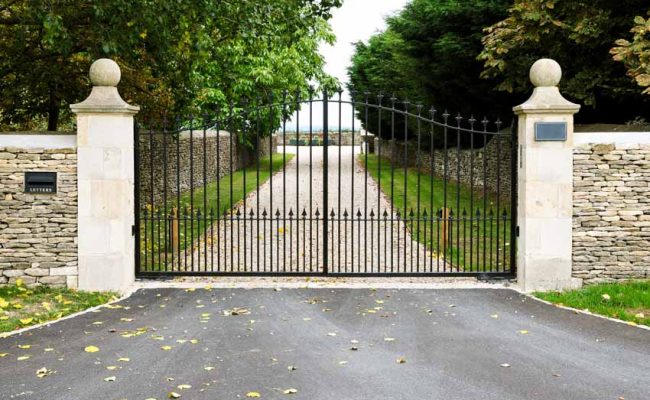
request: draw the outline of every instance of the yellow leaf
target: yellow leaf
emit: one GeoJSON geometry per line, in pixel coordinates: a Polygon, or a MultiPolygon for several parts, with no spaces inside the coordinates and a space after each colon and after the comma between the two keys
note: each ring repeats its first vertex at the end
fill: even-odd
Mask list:
{"type": "Polygon", "coordinates": [[[205,367],[204,366],[204,370],[209,371],[211,371],[215,369],[215,367],[209,366],[205,367]]]}
{"type": "Polygon", "coordinates": [[[22,286],[24,282],[23,279],[18,279],[15,281],[15,285],[18,287],[21,287],[22,286]]]}
{"type": "Polygon", "coordinates": [[[246,395],[246,397],[253,398],[260,398],[261,396],[261,394],[257,392],[251,391],[253,392],[248,392],[246,395]]]}
{"type": "Polygon", "coordinates": [[[177,399],[181,397],[181,395],[175,392],[169,392],[168,394],[168,398],[173,399],[177,399]]]}
{"type": "Polygon", "coordinates": [[[99,348],[95,346],[88,346],[83,350],[88,353],[94,353],[99,351],[99,348]]]}
{"type": "Polygon", "coordinates": [[[39,369],[36,372],[37,377],[40,378],[46,377],[52,373],[52,371],[47,369],[47,368],[44,367],[39,369]]]}
{"type": "Polygon", "coordinates": [[[177,388],[181,390],[190,389],[191,387],[191,385],[187,384],[180,384],[182,385],[178,385],[177,388]]]}
{"type": "Polygon", "coordinates": [[[9,316],[1,316],[0,319],[0,321],[5,321],[9,319],[9,316]]]}
{"type": "Polygon", "coordinates": [[[46,352],[50,352],[54,351],[54,348],[45,348],[44,351],[46,352]]]}
{"type": "Polygon", "coordinates": [[[21,356],[17,357],[17,360],[20,361],[26,360],[30,358],[30,356],[26,355],[25,356],[21,356]]]}
{"type": "Polygon", "coordinates": [[[284,389],[283,393],[288,395],[291,394],[296,394],[298,392],[297,389],[293,388],[289,388],[285,390],[284,389]]]}
{"type": "Polygon", "coordinates": [[[115,370],[119,367],[115,366],[107,366],[106,369],[111,371],[114,370],[115,370]]]}
{"type": "Polygon", "coordinates": [[[18,348],[23,349],[27,349],[31,348],[31,345],[18,345],[18,348]]]}
{"type": "Polygon", "coordinates": [[[130,322],[134,320],[131,318],[121,318],[120,321],[126,322],[130,322]]]}
{"type": "Polygon", "coordinates": [[[113,382],[117,379],[116,378],[115,376],[111,376],[103,379],[105,380],[103,381],[109,382],[113,382]]]}
{"type": "Polygon", "coordinates": [[[6,357],[8,354],[9,353],[0,353],[0,358],[6,357]]]}
{"type": "Polygon", "coordinates": [[[33,320],[33,318],[23,318],[25,319],[20,319],[18,320],[22,323],[21,324],[25,325],[30,324],[33,320]]]}
{"type": "Polygon", "coordinates": [[[168,351],[172,349],[172,346],[166,345],[164,346],[162,346],[161,349],[165,351],[168,351]]]}
{"type": "Polygon", "coordinates": [[[518,332],[518,333],[523,334],[527,334],[530,332],[526,330],[521,330],[519,331],[518,332]]]}
{"type": "Polygon", "coordinates": [[[9,303],[4,299],[0,297],[0,308],[5,308],[9,306],[9,303]]]}
{"type": "Polygon", "coordinates": [[[131,359],[126,357],[122,357],[117,360],[120,362],[129,362],[130,360],[131,359]]]}

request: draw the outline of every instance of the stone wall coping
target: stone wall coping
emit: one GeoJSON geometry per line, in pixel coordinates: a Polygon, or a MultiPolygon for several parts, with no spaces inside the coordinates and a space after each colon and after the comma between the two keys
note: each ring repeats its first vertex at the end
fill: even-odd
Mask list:
{"type": "Polygon", "coordinates": [[[574,132],[574,145],[595,144],[650,144],[650,132],[574,132]]]}
{"type": "Polygon", "coordinates": [[[35,149],[58,149],[77,148],[77,136],[74,134],[48,134],[40,132],[13,132],[9,133],[0,133],[0,147],[26,148],[35,149]]]}

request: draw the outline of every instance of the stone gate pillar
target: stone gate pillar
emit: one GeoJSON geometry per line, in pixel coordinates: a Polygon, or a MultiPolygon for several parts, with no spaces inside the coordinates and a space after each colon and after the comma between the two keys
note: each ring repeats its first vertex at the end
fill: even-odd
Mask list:
{"type": "Polygon", "coordinates": [[[572,219],[573,167],[573,116],[581,107],[565,99],[557,88],[563,72],[556,61],[549,59],[540,59],[531,66],[530,79],[535,87],[532,95],[526,102],[513,109],[518,118],[518,218],[519,234],[517,246],[517,282],[524,291],[563,289],[578,286],[580,282],[572,279],[572,219]]]}
{"type": "Polygon", "coordinates": [[[128,105],[119,94],[117,88],[121,75],[118,65],[110,59],[99,59],[90,67],[90,76],[93,86],[91,94],[85,101],[71,106],[71,110],[77,115],[78,183],[78,238],[79,290],[124,290],[134,282],[134,238],[131,233],[134,220],[134,115],[139,111],[139,107],[128,105]]]}

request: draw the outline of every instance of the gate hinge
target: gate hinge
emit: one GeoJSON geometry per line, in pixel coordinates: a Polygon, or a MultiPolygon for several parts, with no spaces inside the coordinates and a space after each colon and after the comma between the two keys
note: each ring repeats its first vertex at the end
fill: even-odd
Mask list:
{"type": "Polygon", "coordinates": [[[132,225],[132,236],[135,236],[136,232],[136,226],[134,225],[132,225]]]}
{"type": "Polygon", "coordinates": [[[516,226],[515,233],[516,237],[519,237],[520,235],[520,227],[518,226],[516,226]]]}

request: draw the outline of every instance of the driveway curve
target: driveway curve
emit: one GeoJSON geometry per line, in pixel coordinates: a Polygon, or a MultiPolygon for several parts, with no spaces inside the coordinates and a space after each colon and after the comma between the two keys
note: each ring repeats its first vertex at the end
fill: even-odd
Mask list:
{"type": "Polygon", "coordinates": [[[647,399],[650,386],[650,331],[549,306],[508,289],[464,290],[273,289],[143,289],[114,306],[0,340],[0,399],[166,399],[173,392],[185,399],[241,399],[258,394],[263,399],[583,399],[647,399]],[[84,352],[86,346],[97,346],[98,352],[84,352]]]}

